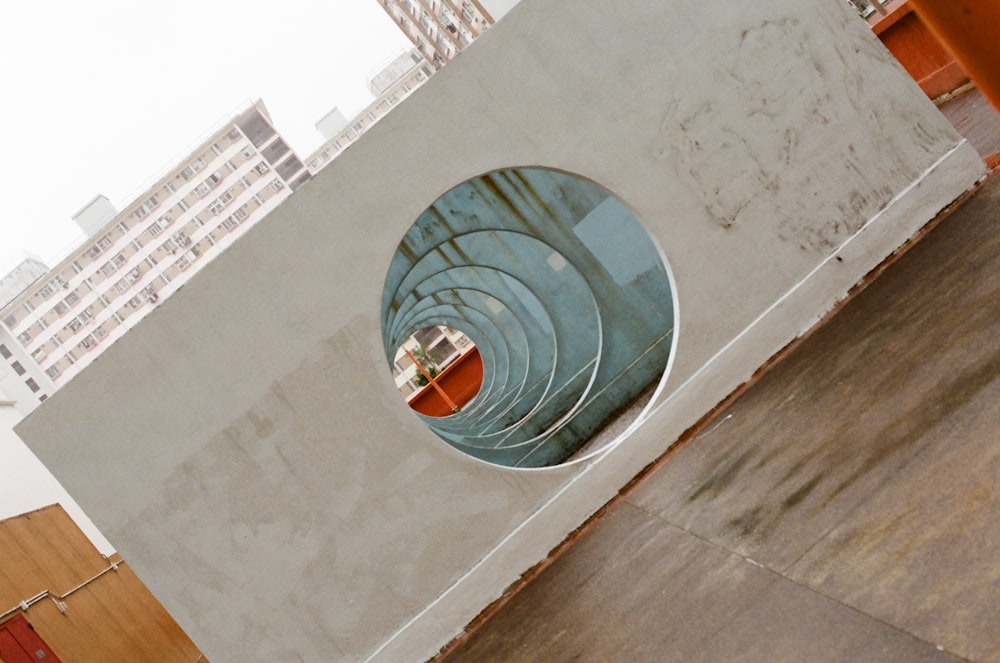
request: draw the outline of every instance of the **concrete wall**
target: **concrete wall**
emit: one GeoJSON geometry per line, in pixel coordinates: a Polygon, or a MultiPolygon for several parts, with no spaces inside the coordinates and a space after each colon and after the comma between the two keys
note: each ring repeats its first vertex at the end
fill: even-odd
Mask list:
{"type": "Polygon", "coordinates": [[[763,362],[829,310],[850,287],[983,173],[982,164],[846,4],[826,0],[623,2],[611,7],[603,0],[525,0],[371,131],[20,425],[21,434],[71,491],[211,660],[419,660],[434,653],[486,605],[763,362]],[[678,324],[672,366],[646,423],[608,453],[573,465],[530,471],[492,467],[462,455],[419,426],[394,387],[379,334],[379,303],[388,262],[411,222],[444,191],[481,172],[518,165],[553,167],[588,177],[624,201],[658,241],[675,278],[678,324]]]}
{"type": "Polygon", "coordinates": [[[110,555],[115,550],[79,506],[12,429],[23,418],[12,402],[4,400],[4,396],[0,392],[0,519],[11,517],[56,503],[60,504],[78,526],[102,554],[110,555]]]}

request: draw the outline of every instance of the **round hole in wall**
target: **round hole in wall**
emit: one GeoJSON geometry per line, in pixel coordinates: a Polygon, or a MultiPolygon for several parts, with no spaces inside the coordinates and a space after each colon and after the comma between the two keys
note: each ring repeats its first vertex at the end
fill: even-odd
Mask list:
{"type": "Polygon", "coordinates": [[[523,468],[552,467],[602,450],[593,440],[611,425],[621,426],[621,413],[649,394],[663,379],[672,348],[675,316],[673,291],[663,255],[639,221],[618,199],[581,177],[539,167],[496,170],[463,182],[440,197],[421,214],[402,239],[387,273],[381,310],[384,345],[388,364],[398,371],[401,350],[444,338],[466,338],[480,360],[479,388],[468,400],[433,415],[416,412],[426,425],[448,444],[478,459],[503,466],[523,468]]]}

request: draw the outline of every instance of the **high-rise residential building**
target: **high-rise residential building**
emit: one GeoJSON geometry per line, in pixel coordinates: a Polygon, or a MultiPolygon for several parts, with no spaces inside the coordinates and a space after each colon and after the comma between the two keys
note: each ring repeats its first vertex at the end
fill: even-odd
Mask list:
{"type": "Polygon", "coordinates": [[[494,23],[494,19],[479,0],[377,0],[416,48],[435,69],[439,69],[494,23]]]}
{"type": "Polygon", "coordinates": [[[434,72],[419,51],[412,49],[399,55],[369,80],[369,88],[377,98],[351,120],[346,120],[336,107],[317,123],[317,130],[328,139],[306,159],[310,173],[315,174],[356,140],[396,105],[423,84],[434,72]]]}
{"type": "MultiPolygon", "coordinates": [[[[255,224],[310,178],[309,172],[276,130],[263,103],[258,101],[213,133],[176,166],[118,212],[100,195],[73,217],[88,235],[87,241],[0,310],[0,326],[9,333],[7,350],[35,362],[53,390],[66,383],[249,227],[255,224]]],[[[25,383],[34,394],[44,391],[38,380],[26,376],[25,383]]]]}
{"type": "MultiPolygon", "coordinates": [[[[31,357],[4,326],[0,323],[0,402],[8,399],[22,416],[27,415],[55,389],[54,385],[31,357]]],[[[4,308],[34,283],[48,274],[48,267],[38,259],[26,256],[0,278],[0,309],[4,308]]]]}

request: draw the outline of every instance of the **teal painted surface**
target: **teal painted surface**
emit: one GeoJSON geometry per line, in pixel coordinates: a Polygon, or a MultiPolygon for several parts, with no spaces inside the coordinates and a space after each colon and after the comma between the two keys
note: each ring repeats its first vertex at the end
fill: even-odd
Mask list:
{"type": "Polygon", "coordinates": [[[391,362],[399,345],[414,331],[441,323],[466,332],[480,350],[485,365],[481,392],[457,414],[443,418],[421,417],[444,441],[480,459],[507,466],[540,467],[558,464],[570,457],[621,408],[662,375],[670,352],[674,317],[669,280],[661,256],[638,220],[615,198],[578,177],[541,169],[511,169],[490,173],[461,184],[442,196],[418,218],[401,242],[386,279],[382,305],[383,335],[387,360],[391,362]]]}

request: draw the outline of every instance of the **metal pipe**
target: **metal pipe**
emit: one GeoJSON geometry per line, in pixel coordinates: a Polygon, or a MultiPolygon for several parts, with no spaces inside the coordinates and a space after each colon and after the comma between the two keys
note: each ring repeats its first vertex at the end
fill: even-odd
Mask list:
{"type": "Polygon", "coordinates": [[[55,593],[50,590],[44,590],[30,598],[21,601],[14,607],[0,614],[0,623],[8,616],[19,610],[25,612],[32,606],[47,597],[57,600],[64,600],[74,593],[98,579],[110,571],[117,571],[120,564],[124,564],[124,560],[116,562],[112,562],[105,556],[103,557],[108,561],[109,566],[95,575],[79,584],[75,587],[62,594],[55,593]]]}
{"type": "Polygon", "coordinates": [[[952,54],[982,93],[1000,111],[1000,0],[909,0],[919,17],[952,54]]]}
{"type": "Polygon", "coordinates": [[[443,389],[429,373],[425,369],[411,352],[404,347],[404,351],[407,355],[416,365],[420,371],[443,399],[452,412],[456,413],[460,411],[458,407],[449,397],[443,389]]]}

